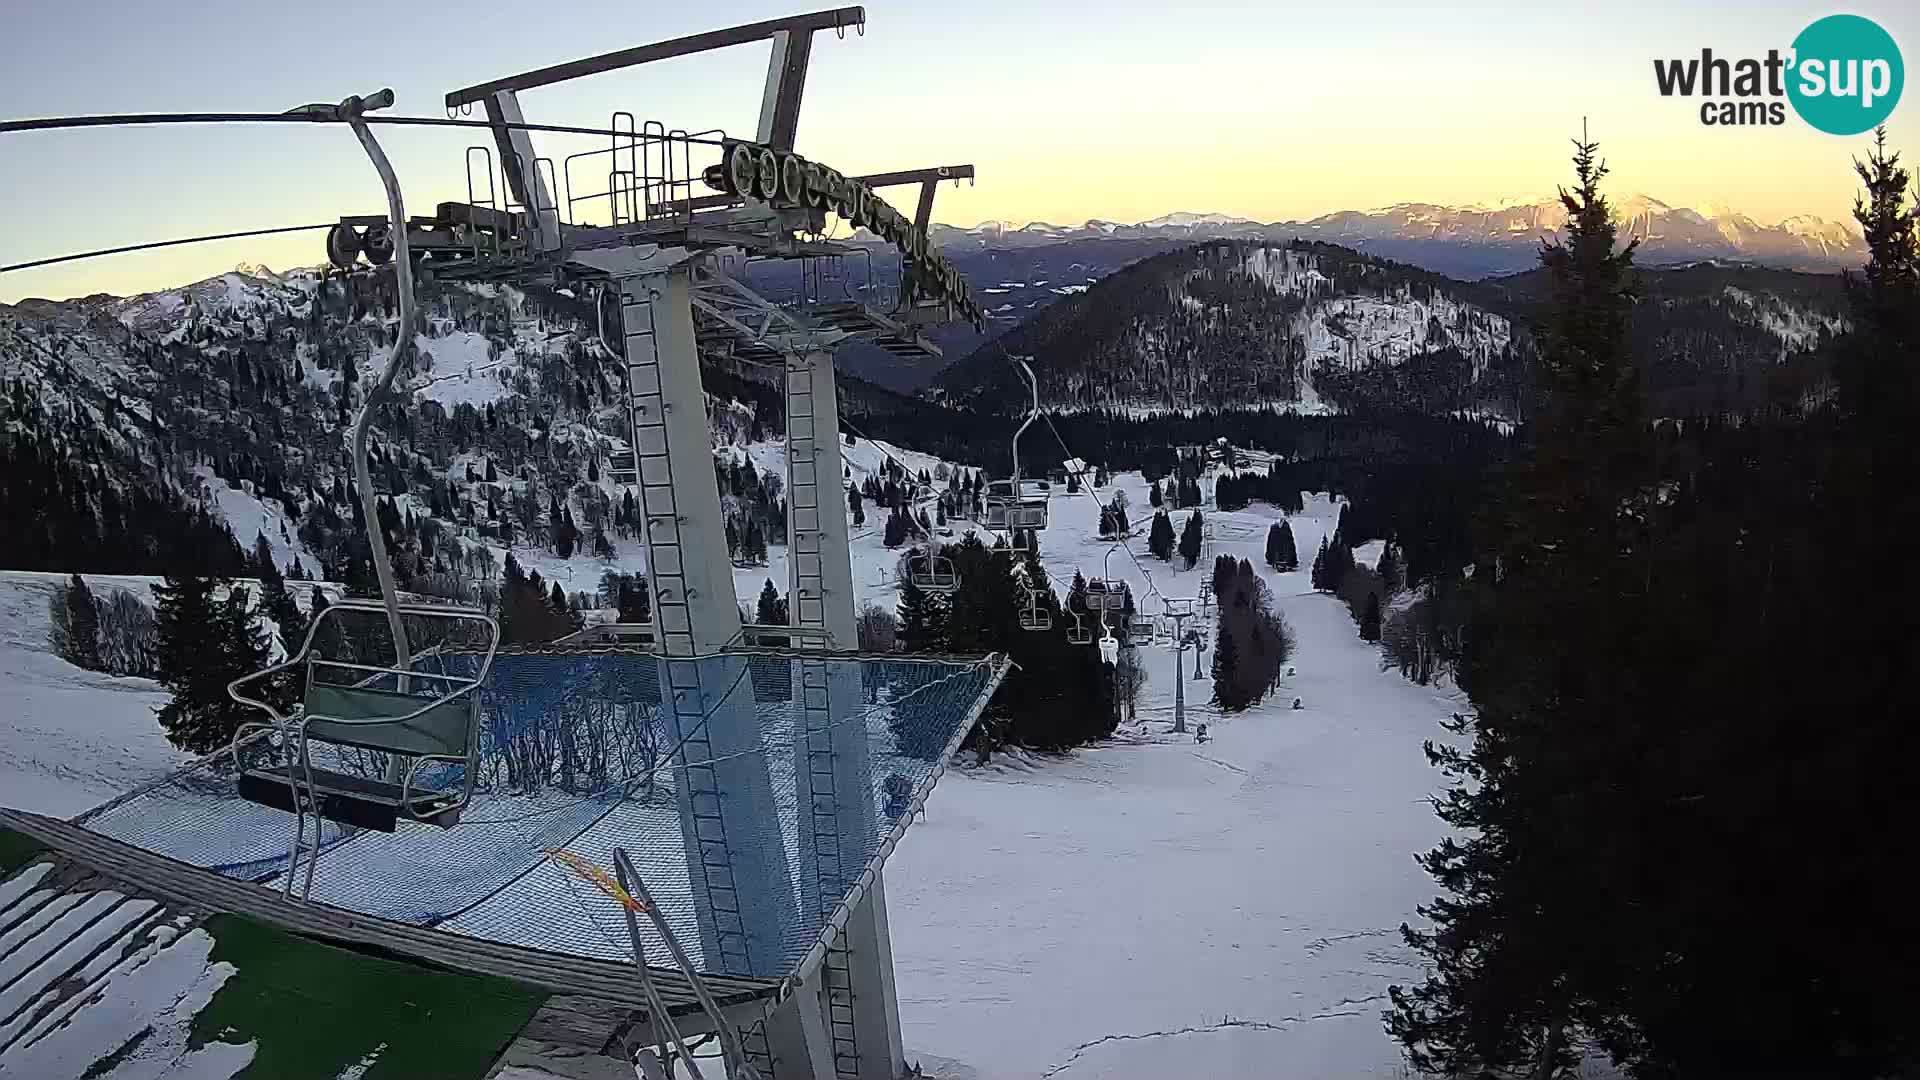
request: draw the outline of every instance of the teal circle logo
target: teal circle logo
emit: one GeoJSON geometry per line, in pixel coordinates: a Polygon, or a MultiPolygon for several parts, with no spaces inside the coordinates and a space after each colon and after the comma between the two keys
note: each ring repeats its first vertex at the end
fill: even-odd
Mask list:
{"type": "Polygon", "coordinates": [[[1891,36],[1871,19],[1845,14],[1825,17],[1807,26],[1794,40],[1792,66],[1787,89],[1793,107],[1803,120],[1821,131],[1836,135],[1857,135],[1884,122],[1900,99],[1904,81],[1904,69],[1899,49],[1891,36]]]}

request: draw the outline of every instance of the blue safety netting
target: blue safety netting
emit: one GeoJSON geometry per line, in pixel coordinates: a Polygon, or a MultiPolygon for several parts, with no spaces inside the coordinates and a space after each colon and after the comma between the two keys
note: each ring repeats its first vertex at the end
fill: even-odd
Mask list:
{"type": "MultiPolygon", "coordinates": [[[[703,973],[779,977],[792,973],[863,872],[904,829],[913,798],[929,786],[998,681],[997,662],[750,651],[676,660],[638,652],[544,650],[500,654],[478,693],[480,734],[473,798],[451,829],[404,821],[390,834],[327,823],[311,893],[314,902],[450,932],[582,956],[618,960],[632,955],[623,917],[612,904],[544,857],[547,848],[565,848],[611,870],[613,848],[625,848],[683,946],[703,973]]],[[[240,799],[231,756],[213,758],[79,818],[87,829],[240,880],[281,885],[294,815],[240,799]]],[[[378,779],[388,771],[384,754],[314,742],[309,749],[315,767],[378,779]]],[[[422,665],[455,677],[477,671],[478,654],[442,651],[422,665]]],[[[287,752],[263,738],[241,751],[244,768],[281,760],[287,752]]],[[[465,765],[434,765],[422,773],[428,786],[460,786],[465,765]]],[[[651,962],[667,963],[663,942],[648,943],[651,962]]]]}

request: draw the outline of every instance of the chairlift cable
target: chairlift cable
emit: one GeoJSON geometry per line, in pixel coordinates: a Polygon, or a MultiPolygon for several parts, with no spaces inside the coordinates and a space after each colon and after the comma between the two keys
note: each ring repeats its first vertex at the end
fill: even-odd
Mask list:
{"type": "Polygon", "coordinates": [[[0,266],[0,273],[4,273],[93,258],[190,244],[332,228],[337,222],[325,222],[316,224],[286,226],[188,237],[108,248],[63,255],[0,266]]]}
{"type": "MultiPolygon", "coordinates": [[[[346,120],[326,115],[295,111],[278,113],[234,112],[139,113],[60,116],[0,121],[0,134],[36,131],[162,125],[239,123],[340,124],[346,120]]],[[[631,137],[633,132],[568,125],[459,119],[442,117],[388,116],[367,116],[367,123],[388,125],[498,130],[515,130],[611,137],[631,137]]],[[[670,135],[656,138],[701,145],[722,146],[721,138],[705,138],[700,135],[670,135]]]]}

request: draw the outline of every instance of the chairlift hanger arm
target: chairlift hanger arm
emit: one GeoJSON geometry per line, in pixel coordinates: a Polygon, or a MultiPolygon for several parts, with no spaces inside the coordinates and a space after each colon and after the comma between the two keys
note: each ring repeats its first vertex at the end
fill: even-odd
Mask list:
{"type": "Polygon", "coordinates": [[[707,32],[621,50],[551,66],[453,91],[445,99],[448,108],[482,102],[495,93],[506,91],[517,92],[651,62],[771,39],[776,33],[838,29],[865,24],[864,7],[854,6],[830,9],[707,32]]]}

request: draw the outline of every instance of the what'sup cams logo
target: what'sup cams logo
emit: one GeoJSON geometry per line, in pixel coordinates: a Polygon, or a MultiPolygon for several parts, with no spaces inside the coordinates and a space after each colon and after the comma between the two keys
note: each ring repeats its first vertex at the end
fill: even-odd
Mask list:
{"type": "Polygon", "coordinates": [[[1727,59],[1704,47],[1698,58],[1653,60],[1656,83],[1661,96],[1705,98],[1699,107],[1700,123],[1710,126],[1784,125],[1788,104],[1801,119],[1820,131],[1836,135],[1856,135],[1882,124],[1898,102],[1905,82],[1902,57],[1891,35],[1870,19],[1845,13],[1819,19],[1802,30],[1786,53],[1770,48],[1764,58],[1727,59]]]}

